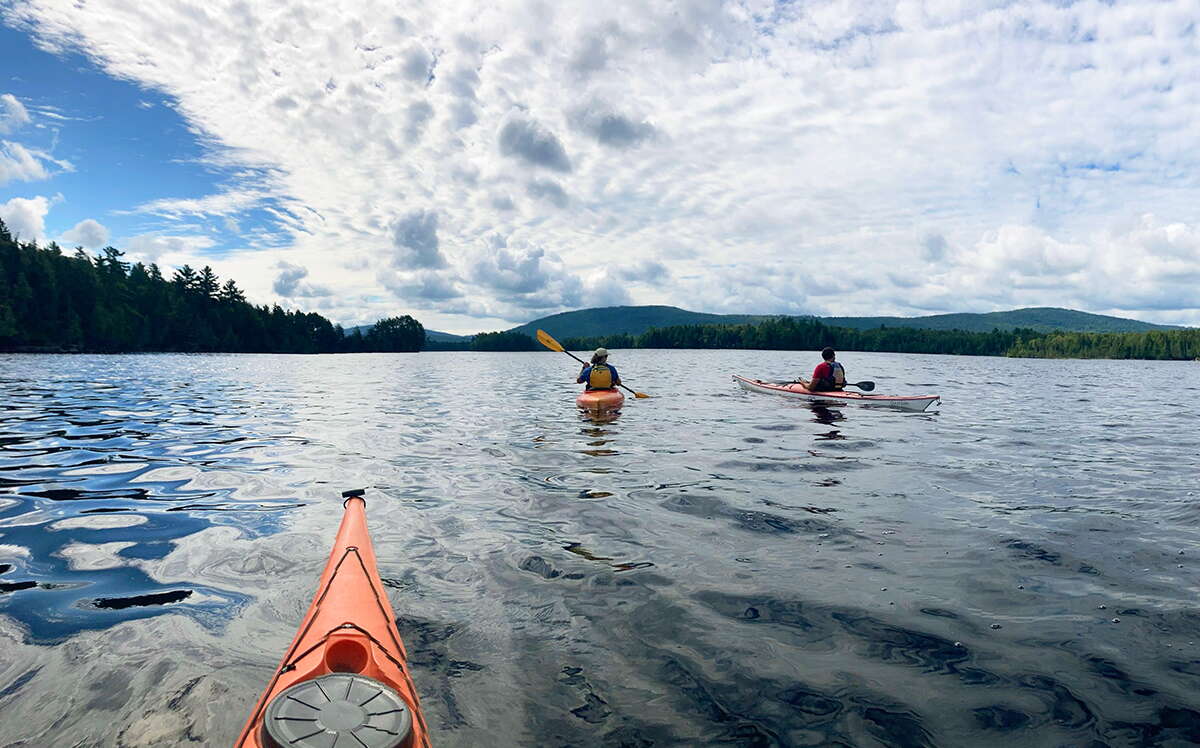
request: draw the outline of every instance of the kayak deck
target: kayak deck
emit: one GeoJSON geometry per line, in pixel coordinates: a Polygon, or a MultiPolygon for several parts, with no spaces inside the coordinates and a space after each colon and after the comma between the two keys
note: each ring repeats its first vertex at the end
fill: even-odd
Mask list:
{"type": "Polygon", "coordinates": [[[734,375],[733,379],[744,389],[749,391],[786,396],[813,402],[828,404],[853,404],[871,407],[886,407],[918,412],[922,411],[941,399],[938,395],[901,396],[869,395],[856,392],[839,391],[835,392],[813,392],[796,383],[788,384],[780,384],[734,375]]]}
{"type": "Polygon", "coordinates": [[[366,524],[362,491],[346,492],[344,516],[314,598],[286,654],[235,743],[237,747],[362,745],[413,748],[429,748],[428,734],[393,613],[377,571],[376,559],[366,524]]]}

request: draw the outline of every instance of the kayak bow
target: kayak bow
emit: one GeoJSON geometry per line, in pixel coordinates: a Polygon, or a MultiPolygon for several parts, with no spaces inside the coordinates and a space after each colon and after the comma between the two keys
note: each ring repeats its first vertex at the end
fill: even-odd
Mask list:
{"type": "Polygon", "coordinates": [[[848,403],[868,406],[897,408],[910,411],[924,411],[929,405],[940,400],[939,395],[901,396],[869,395],[856,392],[836,391],[826,391],[816,392],[808,390],[798,383],[788,384],[777,384],[760,380],[754,380],[734,374],[733,378],[744,389],[750,391],[787,396],[827,405],[848,403]]]}
{"type": "Polygon", "coordinates": [[[428,734],[391,607],[378,574],[376,560],[366,523],[363,490],[345,492],[344,515],[314,599],[280,665],[237,740],[235,748],[273,748],[280,746],[339,748],[347,746],[378,748],[429,748],[428,734]]]}

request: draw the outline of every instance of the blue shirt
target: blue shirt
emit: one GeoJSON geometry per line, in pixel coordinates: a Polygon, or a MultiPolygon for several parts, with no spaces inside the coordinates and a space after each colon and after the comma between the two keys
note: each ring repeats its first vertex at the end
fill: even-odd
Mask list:
{"type": "MultiPolygon", "coordinates": [[[[576,382],[579,383],[584,383],[588,382],[593,366],[587,365],[582,371],[576,382]]],[[[610,370],[614,387],[608,389],[616,389],[616,386],[620,381],[618,373],[615,367],[609,364],[604,365],[610,370]]]]}

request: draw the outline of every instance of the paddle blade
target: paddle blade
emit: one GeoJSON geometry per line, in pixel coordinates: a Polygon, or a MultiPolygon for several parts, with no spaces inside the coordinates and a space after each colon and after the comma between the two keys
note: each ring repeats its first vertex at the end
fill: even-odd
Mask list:
{"type": "Polygon", "coordinates": [[[855,383],[853,386],[857,387],[864,391],[871,391],[875,389],[875,383],[872,381],[862,381],[864,382],[855,383]]]}
{"type": "Polygon", "coordinates": [[[644,399],[652,397],[647,394],[642,392],[634,391],[635,399],[644,399]]]}
{"type": "Polygon", "coordinates": [[[563,346],[556,340],[543,330],[539,329],[536,332],[536,336],[539,342],[549,349],[559,352],[565,352],[563,346]]]}

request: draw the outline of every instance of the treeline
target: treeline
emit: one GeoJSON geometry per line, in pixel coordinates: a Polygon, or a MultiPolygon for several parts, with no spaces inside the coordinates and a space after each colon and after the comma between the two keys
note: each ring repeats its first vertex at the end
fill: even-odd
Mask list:
{"type": "Polygon", "coordinates": [[[526,334],[514,331],[479,333],[470,341],[469,349],[475,351],[527,351],[546,350],[538,342],[526,334]]]}
{"type": "Polygon", "coordinates": [[[1194,329],[1154,331],[1140,333],[1049,333],[1036,338],[1022,341],[1009,351],[1010,356],[1045,358],[1098,358],[1121,359],[1184,360],[1200,359],[1200,330],[1194,329]]]}
{"type": "Polygon", "coordinates": [[[54,242],[43,248],[16,240],[0,220],[0,350],[60,352],[229,352],[312,353],[420,350],[425,338],[424,327],[409,315],[382,320],[366,334],[344,335],[342,328],[319,314],[249,304],[233,279],[222,282],[208,266],[198,271],[185,264],[167,280],[156,264],[126,263],[120,250],[106,246],[97,257],[78,249],[68,256],[54,242]]]}
{"type": "Polygon", "coordinates": [[[903,327],[863,329],[831,327],[814,318],[781,317],[755,324],[725,325],[692,325],[650,329],[642,334],[567,339],[563,345],[579,351],[601,346],[612,348],[668,348],[790,350],[817,350],[829,346],[842,350],[1003,356],[1018,342],[1041,334],[1031,330],[994,331],[987,333],[935,330],[903,327]]]}
{"type": "MultiPolygon", "coordinates": [[[[1044,333],[1029,329],[997,330],[985,333],[900,327],[857,329],[828,326],[816,319],[783,317],[756,324],[724,325],[690,325],[651,329],[639,335],[620,334],[601,337],[568,338],[562,342],[570,350],[587,350],[602,346],[612,349],[629,348],[806,350],[817,350],[829,346],[839,350],[1051,358],[1122,358],[1188,360],[1200,357],[1200,329],[1153,331],[1138,333],[1044,333]]],[[[523,335],[534,347],[537,342],[523,335]]]]}

